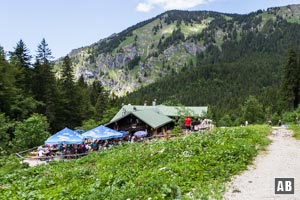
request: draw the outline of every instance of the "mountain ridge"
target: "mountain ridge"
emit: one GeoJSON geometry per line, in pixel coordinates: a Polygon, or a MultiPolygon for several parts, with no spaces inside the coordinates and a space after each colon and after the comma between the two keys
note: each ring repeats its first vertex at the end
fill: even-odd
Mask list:
{"type": "Polygon", "coordinates": [[[230,14],[211,11],[182,11],[174,10],[165,12],[152,18],[132,26],[121,32],[100,40],[94,44],[71,51],[69,55],[73,62],[73,66],[75,70],[75,75],[77,79],[82,75],[87,82],[91,82],[95,79],[100,80],[107,89],[118,96],[123,96],[145,86],[155,82],[168,75],[178,73],[192,62],[196,62],[196,56],[203,53],[205,58],[209,57],[207,51],[217,51],[222,54],[224,44],[238,42],[249,32],[258,33],[271,34],[273,30],[268,29],[268,24],[278,21],[287,21],[287,23],[297,24],[300,23],[300,4],[269,8],[266,11],[260,10],[246,14],[230,14]]]}

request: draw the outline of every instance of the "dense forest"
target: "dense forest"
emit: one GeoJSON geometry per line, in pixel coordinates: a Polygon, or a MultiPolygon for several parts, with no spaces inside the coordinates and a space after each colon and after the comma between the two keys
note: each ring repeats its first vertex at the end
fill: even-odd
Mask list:
{"type": "Polygon", "coordinates": [[[53,71],[54,62],[53,62],[50,49],[44,38],[37,48],[37,53],[34,62],[25,44],[21,39],[17,44],[13,51],[6,54],[3,48],[0,48],[0,122],[0,136],[1,140],[0,145],[0,154],[18,151],[24,149],[33,147],[42,144],[45,138],[66,126],[73,129],[86,126],[90,128],[95,126],[101,123],[101,121],[107,122],[117,110],[113,110],[114,98],[108,98],[108,94],[100,82],[95,81],[92,85],[87,85],[82,77],[75,82],[73,72],[71,60],[68,56],[64,57],[59,80],[55,75],[53,71]]]}

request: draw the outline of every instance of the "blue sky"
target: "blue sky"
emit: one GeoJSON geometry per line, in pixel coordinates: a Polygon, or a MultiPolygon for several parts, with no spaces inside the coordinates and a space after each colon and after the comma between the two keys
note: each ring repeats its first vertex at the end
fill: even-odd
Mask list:
{"type": "Polygon", "coordinates": [[[173,9],[188,10],[208,10],[229,13],[235,13],[244,14],[261,9],[265,9],[269,7],[280,6],[291,4],[300,4],[300,0],[0,0],[1,9],[0,16],[2,27],[0,30],[0,45],[7,51],[12,51],[18,41],[22,39],[30,50],[31,55],[35,55],[37,46],[43,38],[45,38],[55,58],[58,58],[66,55],[73,49],[89,45],[114,33],[120,32],[128,27],[145,20],[153,17],[167,10],[173,9]]]}

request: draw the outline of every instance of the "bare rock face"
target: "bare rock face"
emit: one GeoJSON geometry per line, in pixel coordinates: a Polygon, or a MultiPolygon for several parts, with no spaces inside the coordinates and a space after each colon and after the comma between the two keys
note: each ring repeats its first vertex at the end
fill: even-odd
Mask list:
{"type": "Polygon", "coordinates": [[[100,54],[97,59],[96,62],[96,66],[100,69],[104,71],[106,71],[109,69],[113,69],[118,67],[127,65],[130,61],[138,55],[138,52],[136,48],[133,44],[125,46],[123,48],[124,53],[116,53],[115,55],[109,54],[100,54]]]}
{"type": "MultiPolygon", "coordinates": [[[[172,45],[166,49],[160,54],[156,56],[152,56],[143,61],[139,63],[137,73],[133,74],[126,71],[126,67],[130,61],[134,59],[137,56],[143,56],[142,52],[139,52],[135,44],[130,44],[123,47],[119,51],[111,53],[102,53],[98,55],[96,59],[91,63],[89,59],[85,59],[82,63],[81,67],[77,69],[76,74],[76,78],[79,78],[82,74],[85,80],[94,79],[101,80],[104,86],[115,92],[117,95],[121,95],[125,92],[131,92],[139,87],[144,84],[148,84],[154,82],[149,75],[153,69],[160,71],[158,64],[164,61],[168,61],[172,60],[171,64],[175,65],[184,65],[179,61],[186,60],[186,56],[190,55],[196,55],[197,53],[205,50],[205,47],[198,46],[191,42],[186,42],[176,45],[172,45]],[[110,76],[111,70],[116,71],[116,75],[110,76]],[[180,53],[180,57],[177,56],[178,52],[186,52],[186,54],[180,53]]],[[[88,57],[83,53],[82,57],[88,57]]],[[[160,72],[163,74],[167,72],[160,72]]]]}
{"type": "Polygon", "coordinates": [[[114,58],[109,54],[100,54],[97,59],[96,62],[97,69],[98,68],[104,70],[102,71],[107,71],[107,70],[115,67],[114,64],[114,58]]]}
{"type": "Polygon", "coordinates": [[[82,77],[86,80],[94,78],[98,75],[98,72],[97,71],[86,68],[81,68],[76,72],[75,76],[77,80],[78,78],[79,80],[80,76],[84,76],[82,77]]]}
{"type": "Polygon", "coordinates": [[[125,53],[125,55],[131,59],[131,60],[137,56],[138,55],[138,51],[136,47],[135,48],[134,44],[129,44],[131,45],[124,46],[123,49],[125,53]]]}
{"type": "Polygon", "coordinates": [[[188,41],[172,45],[167,48],[162,53],[155,50],[152,51],[157,53],[152,56],[147,56],[145,49],[141,48],[141,44],[132,43],[128,45],[120,47],[112,52],[108,53],[101,53],[96,56],[98,57],[93,57],[92,53],[83,49],[80,54],[79,63],[77,66],[76,76],[77,80],[82,74],[85,80],[97,79],[101,81],[103,85],[113,91],[116,95],[121,96],[127,92],[131,92],[136,89],[137,89],[143,85],[151,83],[155,81],[152,77],[161,77],[169,72],[161,68],[161,63],[166,62],[170,66],[183,66],[191,55],[195,56],[200,52],[204,51],[206,47],[197,45],[191,41],[188,41]],[[145,58],[138,64],[137,71],[133,72],[129,71],[127,67],[130,62],[138,56],[145,58]]]}
{"type": "Polygon", "coordinates": [[[183,44],[186,51],[190,54],[194,56],[196,56],[196,54],[201,52],[205,51],[206,47],[202,46],[199,46],[194,43],[190,42],[186,42],[183,44]]]}
{"type": "Polygon", "coordinates": [[[173,57],[178,50],[178,47],[173,45],[170,46],[170,47],[165,50],[163,51],[165,52],[163,52],[166,57],[168,58],[173,57]]]}

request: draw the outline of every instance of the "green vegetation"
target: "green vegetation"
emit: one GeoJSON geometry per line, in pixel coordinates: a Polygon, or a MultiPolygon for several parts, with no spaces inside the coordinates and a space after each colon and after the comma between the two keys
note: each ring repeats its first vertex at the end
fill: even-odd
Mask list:
{"type": "MultiPolygon", "coordinates": [[[[3,177],[14,172],[16,172],[21,169],[26,169],[29,167],[27,163],[21,163],[21,159],[17,157],[18,156],[11,154],[13,155],[7,156],[1,156],[0,159],[0,176],[3,177]]],[[[3,192],[2,187],[3,186],[0,182],[0,197],[2,193],[3,192]]]]}
{"type": "MultiPolygon", "coordinates": [[[[0,49],[0,140],[0,156],[9,154],[41,145],[50,134],[62,129],[66,127],[73,128],[81,126],[85,127],[84,122],[91,119],[98,122],[107,123],[111,116],[115,114],[115,108],[116,98],[110,100],[107,93],[104,89],[100,81],[94,81],[91,85],[87,85],[82,76],[75,83],[71,59],[67,56],[62,59],[61,68],[59,71],[59,79],[53,75],[54,65],[52,60],[51,51],[45,39],[43,39],[38,47],[34,63],[31,62],[32,57],[28,52],[27,48],[24,42],[20,40],[14,50],[7,57],[1,46],[0,49]],[[110,113],[110,109],[114,114],[110,113]]],[[[116,72],[112,72],[117,78],[116,72]]]]}
{"type": "Polygon", "coordinates": [[[257,152],[270,143],[266,136],[269,134],[270,128],[266,126],[250,126],[246,127],[219,129],[211,131],[195,133],[176,138],[139,143],[132,143],[124,144],[99,153],[93,153],[81,159],[49,163],[49,164],[11,172],[0,177],[0,199],[129,199],[145,199],[149,198],[156,199],[221,199],[225,184],[234,175],[246,169],[247,165],[250,164],[257,152]]]}
{"type": "MultiPolygon", "coordinates": [[[[238,125],[242,105],[250,96],[254,96],[263,107],[263,111],[266,115],[263,120],[269,120],[274,115],[281,116],[285,110],[279,97],[279,90],[286,61],[286,56],[291,46],[300,46],[300,25],[296,23],[290,23],[289,19],[299,19],[299,11],[298,6],[287,6],[279,8],[271,8],[266,11],[261,10],[244,15],[222,13],[203,11],[168,11],[150,20],[138,24],[108,38],[102,40],[87,48],[89,51],[83,50],[73,56],[74,61],[81,60],[77,73],[82,69],[89,69],[94,74],[84,78],[89,81],[100,79],[110,90],[115,91],[117,95],[123,95],[133,91],[137,91],[126,99],[122,99],[119,103],[127,102],[141,104],[146,100],[157,99],[161,102],[169,101],[174,104],[191,105],[208,105],[212,108],[214,119],[219,122],[225,115],[230,117],[233,125],[238,125]],[[119,76],[113,81],[106,75],[108,70],[115,70],[119,76]],[[117,71],[129,65],[128,71],[117,71]],[[183,94],[180,91],[190,91],[183,94]],[[106,67],[102,67],[102,60],[106,67]],[[154,84],[146,88],[150,83],[154,84]],[[115,52],[119,53],[116,58],[115,52]],[[169,90],[170,85],[174,86],[169,90]],[[124,45],[128,45],[125,50],[124,45]]],[[[296,54],[299,49],[295,48],[296,54]]]]}
{"type": "Polygon", "coordinates": [[[295,23],[300,24],[300,19],[298,18],[299,19],[293,18],[289,18],[288,17],[287,22],[291,23],[295,23]]]}
{"type": "MultiPolygon", "coordinates": [[[[213,120],[226,122],[226,126],[238,124],[248,116],[243,116],[242,107],[250,96],[256,97],[257,106],[261,107],[262,111],[256,122],[263,123],[271,119],[275,121],[287,111],[295,109],[299,103],[299,64],[299,51],[296,47],[300,42],[300,25],[289,23],[281,17],[274,14],[261,11],[247,15],[229,15],[231,20],[225,19],[223,15],[209,14],[213,19],[201,33],[191,36],[187,39],[182,38],[182,30],[178,28],[172,35],[161,41],[158,46],[162,52],[170,46],[186,41],[192,40],[197,44],[207,45],[206,50],[193,57],[188,54],[178,53],[169,54],[168,61],[163,61],[166,66],[171,66],[167,76],[126,96],[123,101],[141,105],[146,100],[156,99],[160,102],[171,102],[175,105],[179,104],[186,105],[208,105],[211,109],[213,120]],[[272,20],[266,20],[266,16],[273,16],[272,20]],[[290,48],[293,54],[287,52],[290,48]]],[[[175,12],[168,17],[175,23],[175,13],[178,19],[182,18],[181,25],[190,26],[189,17],[185,18],[185,14],[175,12]]],[[[200,22],[193,18],[193,23],[200,22]]],[[[201,20],[202,23],[210,17],[201,20]]],[[[177,52],[183,52],[178,47],[177,52]]]]}
{"type": "Polygon", "coordinates": [[[293,137],[297,139],[300,139],[300,127],[299,123],[300,117],[300,107],[299,107],[291,112],[285,112],[282,117],[283,122],[286,124],[288,124],[288,128],[294,132],[293,137]]]}
{"type": "Polygon", "coordinates": [[[38,114],[33,114],[32,116],[22,122],[17,122],[15,125],[14,137],[12,141],[12,145],[13,149],[15,152],[32,148],[40,145],[44,143],[44,142],[50,135],[48,131],[49,125],[46,119],[46,117],[38,114]]]}
{"type": "Polygon", "coordinates": [[[192,35],[201,33],[203,29],[207,27],[207,25],[201,24],[195,24],[191,25],[181,24],[180,28],[181,28],[183,35],[184,33],[185,38],[186,38],[192,35]]]}
{"type": "Polygon", "coordinates": [[[300,125],[298,124],[290,124],[289,127],[289,129],[293,131],[294,132],[293,137],[297,139],[298,141],[300,138],[300,125]]]}
{"type": "MultiPolygon", "coordinates": [[[[50,49],[44,38],[38,47],[34,62],[24,42],[20,40],[12,52],[6,53],[0,46],[0,199],[148,199],[221,199],[225,183],[234,175],[245,169],[259,150],[269,143],[266,137],[270,128],[266,126],[255,126],[219,129],[166,140],[161,140],[142,143],[126,144],[76,160],[64,161],[27,169],[27,165],[21,165],[18,159],[13,156],[7,157],[12,153],[41,144],[49,134],[66,127],[72,128],[89,129],[109,121],[119,109],[121,103],[143,104],[145,100],[149,102],[156,98],[159,104],[195,106],[209,106],[207,117],[214,120],[217,126],[236,126],[247,121],[251,124],[262,124],[270,120],[276,122],[280,119],[286,124],[298,124],[289,126],[295,133],[294,137],[300,138],[300,130],[298,121],[300,117],[300,58],[299,54],[300,34],[299,12],[287,13],[286,8],[274,8],[245,15],[227,14],[204,11],[169,11],[149,20],[140,23],[100,41],[90,46],[73,51],[70,55],[60,59],[54,67],[50,49]],[[120,99],[116,97],[117,93],[127,95],[120,99]],[[105,86],[112,91],[110,98],[105,86]],[[128,95],[127,91],[138,90],[128,95]],[[74,74],[82,76],[75,79],[74,74]]],[[[176,126],[171,133],[180,133],[182,127],[176,126]]]]}

